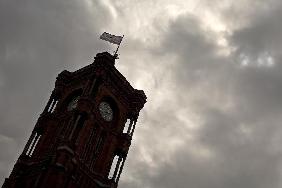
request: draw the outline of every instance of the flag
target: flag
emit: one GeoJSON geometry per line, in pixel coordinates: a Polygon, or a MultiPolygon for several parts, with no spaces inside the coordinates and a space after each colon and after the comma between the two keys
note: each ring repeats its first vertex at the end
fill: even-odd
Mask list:
{"type": "Polygon", "coordinates": [[[106,32],[104,32],[100,37],[100,39],[107,41],[114,44],[120,45],[121,42],[123,37],[121,36],[117,36],[110,34],[106,32]]]}

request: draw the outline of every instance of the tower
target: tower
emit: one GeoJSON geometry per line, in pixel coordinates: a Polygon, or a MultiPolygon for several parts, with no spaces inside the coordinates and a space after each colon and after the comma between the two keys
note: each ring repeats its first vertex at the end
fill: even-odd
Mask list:
{"type": "Polygon", "coordinates": [[[107,52],[97,54],[93,63],[74,72],[64,71],[59,74],[56,80],[55,87],[45,108],[39,118],[23,151],[16,163],[9,177],[4,180],[3,188],[50,188],[116,188],[125,162],[135,128],[139,112],[143,107],[146,101],[146,96],[142,90],[138,90],[133,88],[115,67],[115,57],[107,52]]]}

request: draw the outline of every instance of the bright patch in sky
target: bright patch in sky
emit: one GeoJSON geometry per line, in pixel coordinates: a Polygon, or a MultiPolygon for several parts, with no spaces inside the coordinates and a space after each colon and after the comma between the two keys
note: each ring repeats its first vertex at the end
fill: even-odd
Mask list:
{"type": "Polygon", "coordinates": [[[186,188],[188,184],[193,188],[235,188],[239,187],[256,188],[280,188],[282,180],[281,171],[282,157],[281,153],[282,71],[281,65],[282,55],[282,29],[281,25],[282,9],[281,0],[239,0],[235,1],[227,0],[142,0],[90,0],[28,1],[0,0],[0,126],[0,150],[9,152],[0,152],[0,177],[6,177],[29,135],[51,92],[58,73],[65,69],[70,70],[90,64],[96,53],[107,50],[112,53],[118,46],[99,40],[99,35],[104,31],[117,35],[125,35],[119,50],[120,58],[116,63],[117,68],[135,88],[144,90],[148,98],[144,108],[140,113],[132,143],[121,179],[120,188],[186,188]]]}

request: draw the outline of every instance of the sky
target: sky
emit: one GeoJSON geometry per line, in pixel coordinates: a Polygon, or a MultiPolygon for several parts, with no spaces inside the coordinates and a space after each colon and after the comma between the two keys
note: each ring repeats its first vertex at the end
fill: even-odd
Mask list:
{"type": "Polygon", "coordinates": [[[117,68],[135,88],[145,90],[148,100],[140,114],[132,143],[119,184],[123,188],[258,188],[282,188],[282,115],[282,0],[173,0],[47,0],[0,0],[0,184],[8,177],[53,89],[57,74],[64,70],[74,71],[91,63],[96,54],[104,51],[113,52],[117,47],[98,38],[105,31],[113,34],[125,36],[119,51],[119,59],[116,63],[117,68]]]}

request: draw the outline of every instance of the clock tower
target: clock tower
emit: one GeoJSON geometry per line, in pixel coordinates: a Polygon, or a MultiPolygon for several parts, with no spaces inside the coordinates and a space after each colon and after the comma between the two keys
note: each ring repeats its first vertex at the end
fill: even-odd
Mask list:
{"type": "Polygon", "coordinates": [[[3,184],[3,188],[91,188],[116,188],[121,175],[131,142],[140,110],[141,110],[146,102],[146,97],[143,91],[134,89],[123,76],[115,67],[115,57],[107,52],[97,54],[93,63],[74,72],[64,71],[59,74],[56,80],[55,87],[45,108],[38,120],[24,149],[17,161],[10,175],[3,184]]]}

